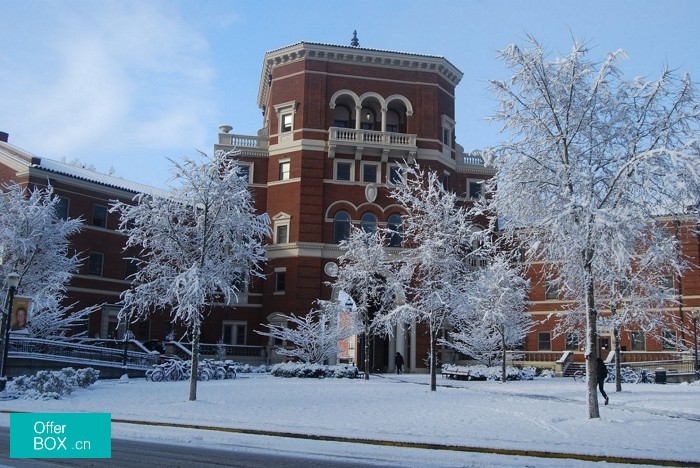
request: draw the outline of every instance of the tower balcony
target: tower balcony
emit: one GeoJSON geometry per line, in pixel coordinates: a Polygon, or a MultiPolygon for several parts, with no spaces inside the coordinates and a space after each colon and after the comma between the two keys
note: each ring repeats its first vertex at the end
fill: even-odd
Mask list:
{"type": "Polygon", "coordinates": [[[329,157],[333,158],[338,150],[354,152],[357,160],[361,159],[363,154],[381,155],[383,163],[387,161],[390,155],[407,159],[411,159],[415,157],[417,150],[415,134],[408,134],[359,129],[354,129],[334,127],[329,127],[328,151],[329,157]]]}

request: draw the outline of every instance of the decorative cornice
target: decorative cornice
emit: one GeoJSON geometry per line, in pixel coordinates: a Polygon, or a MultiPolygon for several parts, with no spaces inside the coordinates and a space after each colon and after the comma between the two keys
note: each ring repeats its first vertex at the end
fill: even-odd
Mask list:
{"type": "Polygon", "coordinates": [[[348,62],[363,65],[377,66],[433,72],[439,74],[455,86],[462,80],[463,73],[443,57],[382,50],[333,45],[307,42],[301,42],[271,51],[265,54],[260,81],[258,97],[258,106],[264,109],[271,80],[272,69],[276,66],[307,59],[340,62],[348,62]]]}

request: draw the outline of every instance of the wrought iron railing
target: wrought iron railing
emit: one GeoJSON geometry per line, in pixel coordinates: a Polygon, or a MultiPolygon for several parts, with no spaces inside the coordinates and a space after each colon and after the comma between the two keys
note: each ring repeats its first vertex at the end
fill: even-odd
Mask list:
{"type": "Polygon", "coordinates": [[[59,357],[75,361],[89,361],[124,365],[126,355],[126,366],[133,368],[146,368],[159,362],[159,353],[127,350],[125,355],[123,340],[121,349],[90,345],[65,341],[55,341],[24,337],[12,337],[9,341],[8,356],[13,357],[21,357],[50,359],[55,357],[59,357]]]}
{"type": "MultiPolygon", "coordinates": [[[[199,348],[200,354],[210,356],[222,356],[227,358],[246,357],[263,357],[265,352],[265,347],[261,346],[241,345],[216,344],[206,343],[200,343],[199,348]]],[[[166,345],[173,345],[173,349],[178,356],[183,357],[191,357],[192,344],[185,342],[167,342],[166,345]],[[183,350],[186,356],[181,355],[183,350]]]]}

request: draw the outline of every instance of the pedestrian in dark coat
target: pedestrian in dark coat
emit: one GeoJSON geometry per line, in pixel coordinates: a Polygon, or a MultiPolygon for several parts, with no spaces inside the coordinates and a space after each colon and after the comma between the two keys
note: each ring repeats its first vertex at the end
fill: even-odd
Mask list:
{"type": "Polygon", "coordinates": [[[604,361],[599,357],[597,360],[597,377],[598,387],[602,396],[603,396],[605,401],[604,405],[608,405],[609,399],[604,389],[604,384],[606,379],[608,375],[608,371],[604,361]]]}
{"type": "Polygon", "coordinates": [[[396,352],[395,359],[396,370],[397,374],[399,374],[403,373],[404,358],[403,357],[400,352],[396,352]]]}

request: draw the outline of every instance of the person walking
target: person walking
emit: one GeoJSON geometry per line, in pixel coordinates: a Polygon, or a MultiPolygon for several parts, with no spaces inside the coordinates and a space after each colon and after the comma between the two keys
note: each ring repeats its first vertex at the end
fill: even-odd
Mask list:
{"type": "Polygon", "coordinates": [[[608,406],[609,399],[604,389],[604,384],[606,379],[608,375],[608,371],[604,361],[599,357],[597,360],[597,377],[598,387],[601,394],[604,398],[604,404],[608,406]]]}
{"type": "Polygon", "coordinates": [[[399,374],[403,373],[403,369],[404,359],[400,352],[396,352],[395,359],[396,370],[397,374],[399,374]]]}

